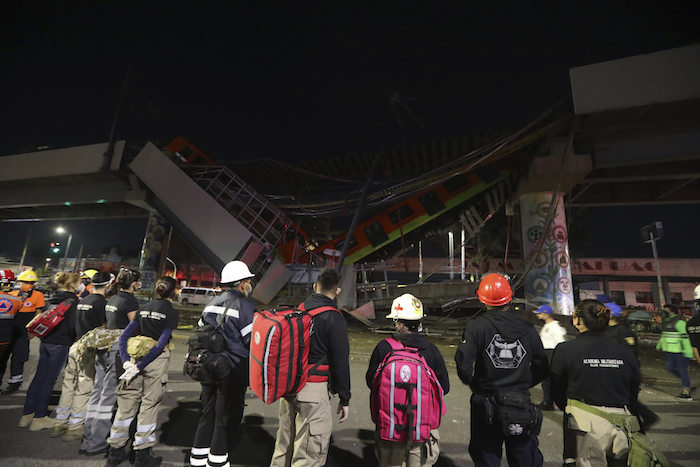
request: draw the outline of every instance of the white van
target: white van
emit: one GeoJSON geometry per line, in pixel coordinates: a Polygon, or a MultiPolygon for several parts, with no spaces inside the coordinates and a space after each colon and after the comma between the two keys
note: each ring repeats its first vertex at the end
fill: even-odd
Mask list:
{"type": "Polygon", "coordinates": [[[203,305],[209,302],[214,297],[221,294],[221,290],[210,288],[188,287],[183,287],[180,292],[178,298],[179,303],[186,305],[203,305]]]}

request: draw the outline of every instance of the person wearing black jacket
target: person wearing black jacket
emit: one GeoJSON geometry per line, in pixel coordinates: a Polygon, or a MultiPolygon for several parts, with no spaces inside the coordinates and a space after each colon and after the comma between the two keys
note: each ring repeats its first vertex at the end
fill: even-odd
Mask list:
{"type": "Polygon", "coordinates": [[[512,299],[513,293],[506,277],[496,272],[482,277],[477,293],[479,300],[487,306],[487,311],[478,317],[467,322],[455,357],[458,375],[463,383],[471,386],[471,436],[469,452],[476,466],[500,466],[503,445],[505,441],[507,460],[510,466],[542,466],[543,457],[538,447],[538,435],[542,419],[541,411],[530,403],[529,389],[543,380],[548,375],[548,361],[540,337],[532,324],[505,309],[512,299]],[[502,402],[507,399],[514,401],[516,409],[507,409],[502,402]],[[505,422],[509,416],[515,417],[518,422],[505,422]]]}
{"type": "Polygon", "coordinates": [[[42,341],[40,345],[40,355],[35,375],[27,392],[22,417],[18,426],[23,427],[29,426],[30,432],[54,427],[54,420],[47,417],[49,398],[55,382],[66,361],[70,347],[76,340],[75,324],[76,320],[76,311],[78,299],[76,293],[80,278],[77,273],[59,272],[54,279],[58,287],[58,291],[49,301],[48,305],[49,309],[54,308],[65,301],[71,299],[70,306],[64,315],[63,319],[42,341]]]}
{"type": "Polygon", "coordinates": [[[241,438],[232,435],[241,423],[245,404],[245,394],[249,379],[249,357],[250,337],[255,310],[255,304],[247,298],[253,290],[252,281],[254,276],[244,262],[235,260],[226,264],[221,273],[221,285],[225,290],[221,295],[213,298],[204,308],[198,326],[208,324],[218,329],[223,336],[226,347],[221,356],[226,363],[218,368],[225,368],[228,375],[215,385],[202,383],[200,399],[201,403],[201,411],[190,454],[190,465],[201,466],[221,467],[229,465],[228,453],[232,450],[234,442],[241,438]]]}
{"type": "Polygon", "coordinates": [[[125,370],[119,379],[124,382],[118,389],[118,409],[114,419],[108,440],[110,448],[107,466],[117,466],[129,457],[126,448],[129,443],[131,422],[136,419],[136,431],[134,435],[132,449],[135,453],[135,467],[151,467],[159,465],[163,458],[153,456],[152,448],[156,443],[156,430],[159,406],[166,391],[167,372],[170,354],[169,345],[173,330],[177,329],[179,313],[173,307],[171,301],[175,294],[177,284],[174,278],[166,276],[157,281],[154,292],[159,297],[143,305],[119,338],[119,353],[125,370]],[[137,349],[128,350],[131,344],[137,349]]]}
{"type": "Polygon", "coordinates": [[[318,371],[311,373],[305,386],[296,394],[282,398],[279,407],[279,424],[274,451],[271,461],[271,467],[296,466],[324,466],[327,457],[332,427],[332,412],[329,393],[338,393],[339,401],[337,409],[339,423],[345,422],[349,414],[350,389],[349,344],[346,321],[341,312],[337,310],[336,297],[340,292],[339,284],[340,280],[339,274],[333,269],[323,268],[313,286],[314,293],[299,307],[308,311],[324,306],[330,306],[336,309],[320,313],[313,318],[310,338],[308,364],[312,366],[319,364],[318,371]]]}
{"type": "MultiPolygon", "coordinates": [[[[422,322],[424,315],[422,301],[410,294],[405,294],[393,300],[391,312],[387,317],[393,319],[396,331],[391,337],[407,347],[417,349],[435,375],[445,395],[450,389],[449,377],[443,357],[436,346],[420,333],[423,329],[422,322]]],[[[375,433],[375,452],[381,467],[408,465],[408,467],[431,466],[436,462],[439,456],[439,433],[437,429],[432,429],[430,435],[430,440],[422,443],[403,443],[381,439],[378,429],[375,433]]],[[[392,350],[391,344],[385,339],[377,344],[371,356],[366,376],[367,386],[372,390],[377,370],[386,357],[392,350]]]]}
{"type": "Polygon", "coordinates": [[[636,402],[641,380],[639,365],[630,346],[616,342],[605,335],[610,315],[610,309],[596,300],[584,300],[576,306],[572,320],[580,334],[575,340],[561,343],[555,349],[551,369],[552,393],[555,403],[565,412],[564,427],[564,465],[607,465],[608,460],[625,461],[628,447],[625,433],[599,414],[630,415],[629,407],[636,402]]]}
{"type": "Polygon", "coordinates": [[[70,347],[59,402],[56,408],[56,422],[51,433],[51,437],[63,436],[64,441],[71,441],[81,439],[83,435],[84,425],[87,414],[88,402],[94,385],[95,369],[95,353],[91,351],[86,351],[81,354],[77,340],[81,338],[85,333],[105,323],[105,310],[106,300],[104,295],[111,280],[111,274],[106,272],[97,272],[94,276],[93,293],[89,295],[78,303],[76,311],[76,342],[70,347]]]}

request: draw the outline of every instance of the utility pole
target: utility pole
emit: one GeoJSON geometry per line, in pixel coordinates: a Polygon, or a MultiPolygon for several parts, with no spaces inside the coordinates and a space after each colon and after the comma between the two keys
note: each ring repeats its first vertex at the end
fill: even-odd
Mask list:
{"type": "Polygon", "coordinates": [[[645,243],[651,243],[652,250],[655,266],[657,279],[658,293],[660,303],[659,304],[661,308],[666,303],[661,276],[659,260],[658,259],[658,254],[656,245],[656,241],[663,237],[663,223],[658,221],[641,228],[642,237],[645,243]]]}

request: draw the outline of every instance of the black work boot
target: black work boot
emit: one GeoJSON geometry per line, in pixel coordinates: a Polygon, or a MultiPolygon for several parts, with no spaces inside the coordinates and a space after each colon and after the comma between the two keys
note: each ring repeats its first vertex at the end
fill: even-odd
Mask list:
{"type": "Polygon", "coordinates": [[[124,461],[128,459],[128,454],[125,447],[119,448],[109,448],[109,455],[105,467],[116,467],[124,461]]]}
{"type": "Polygon", "coordinates": [[[21,382],[19,383],[9,383],[6,389],[2,391],[2,394],[7,395],[12,394],[18,391],[22,383],[21,382]]]}
{"type": "Polygon", "coordinates": [[[151,448],[145,448],[147,449],[137,450],[136,454],[135,462],[134,467],[155,467],[160,465],[162,461],[162,457],[154,457],[151,448]]]}

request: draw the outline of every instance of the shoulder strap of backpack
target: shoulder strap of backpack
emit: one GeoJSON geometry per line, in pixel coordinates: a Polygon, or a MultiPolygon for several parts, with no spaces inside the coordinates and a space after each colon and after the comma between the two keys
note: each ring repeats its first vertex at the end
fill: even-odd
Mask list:
{"type": "Polygon", "coordinates": [[[232,307],[235,303],[237,306],[240,302],[240,300],[237,296],[223,303],[224,310],[221,315],[217,316],[217,324],[216,329],[220,329],[226,320],[227,314],[227,310],[232,307]]]}
{"type": "Polygon", "coordinates": [[[338,309],[332,306],[323,306],[315,308],[311,310],[306,310],[306,309],[303,303],[298,306],[298,310],[305,312],[307,312],[309,316],[314,317],[322,313],[329,311],[335,311],[341,313],[338,309]]]}
{"type": "Polygon", "coordinates": [[[405,347],[399,340],[394,338],[395,337],[390,337],[385,339],[386,342],[389,343],[393,350],[397,350],[405,348],[405,347]]]}
{"type": "Polygon", "coordinates": [[[78,301],[77,298],[68,298],[61,302],[58,306],[59,307],[64,306],[63,314],[70,309],[71,306],[78,301]]]}

